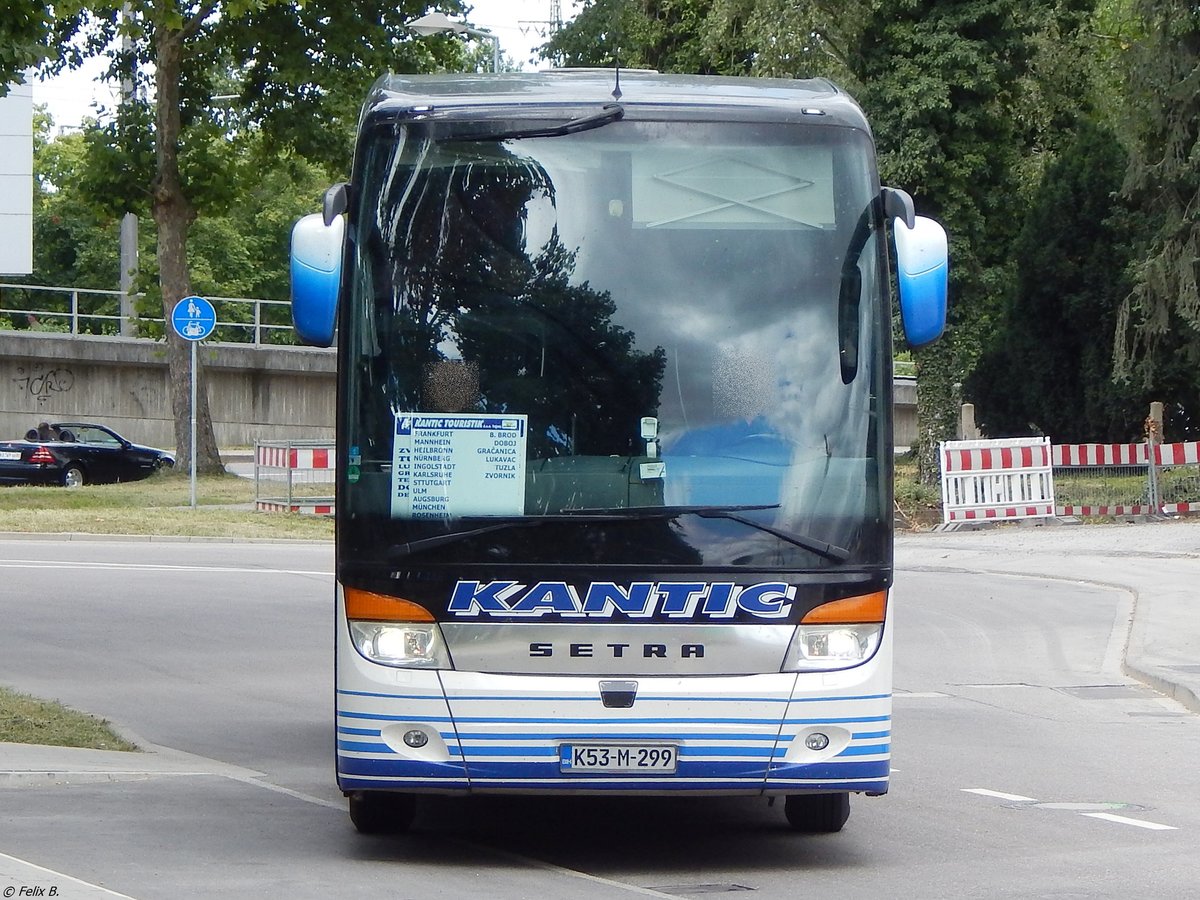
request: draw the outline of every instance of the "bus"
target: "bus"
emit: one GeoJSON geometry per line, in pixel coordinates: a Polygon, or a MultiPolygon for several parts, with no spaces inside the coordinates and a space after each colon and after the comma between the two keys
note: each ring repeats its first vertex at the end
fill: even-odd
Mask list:
{"type": "Polygon", "coordinates": [[[879,185],[872,134],[857,103],[829,81],[665,76],[650,71],[568,70],[496,75],[381,77],[362,106],[350,181],[327,190],[321,210],[294,225],[291,266],[294,328],[307,344],[337,347],[335,770],[354,826],[365,834],[408,829],[419,794],[752,795],[783,799],[784,818],[797,831],[836,832],[847,821],[850,793],[878,796],[888,791],[892,721],[893,445],[892,430],[893,276],[908,344],[921,347],[940,336],[946,314],[946,232],[915,212],[908,193],[879,185]]]}

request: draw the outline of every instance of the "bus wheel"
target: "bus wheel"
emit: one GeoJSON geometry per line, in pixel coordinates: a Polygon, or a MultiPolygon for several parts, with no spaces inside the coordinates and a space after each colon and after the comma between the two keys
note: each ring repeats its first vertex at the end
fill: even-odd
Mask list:
{"type": "Polygon", "coordinates": [[[395,834],[407,831],[413,820],[415,813],[415,795],[371,791],[373,792],[354,792],[349,795],[349,815],[358,833],[374,835],[395,834]]]}
{"type": "Polygon", "coordinates": [[[848,793],[825,793],[823,794],[802,794],[788,795],[785,800],[784,811],[789,825],[795,830],[807,833],[832,833],[840,831],[848,818],[850,806],[848,793]]]}

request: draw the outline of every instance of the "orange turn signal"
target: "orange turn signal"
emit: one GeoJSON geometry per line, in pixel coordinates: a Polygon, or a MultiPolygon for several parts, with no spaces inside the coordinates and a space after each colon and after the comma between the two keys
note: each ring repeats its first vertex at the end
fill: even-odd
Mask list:
{"type": "Polygon", "coordinates": [[[344,595],[347,618],[351,620],[364,620],[406,622],[435,622],[435,617],[427,609],[411,601],[354,588],[344,588],[344,595]]]}
{"type": "Polygon", "coordinates": [[[808,612],[802,620],[802,624],[845,624],[882,623],[885,619],[887,600],[887,591],[878,591],[873,593],[846,598],[822,604],[808,612]]]}

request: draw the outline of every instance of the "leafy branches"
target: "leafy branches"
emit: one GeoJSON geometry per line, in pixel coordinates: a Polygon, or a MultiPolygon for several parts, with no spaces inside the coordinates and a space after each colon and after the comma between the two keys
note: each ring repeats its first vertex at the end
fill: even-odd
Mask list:
{"type": "Polygon", "coordinates": [[[1146,37],[1131,47],[1128,88],[1132,115],[1132,158],[1122,193],[1145,216],[1146,236],[1134,273],[1135,285],[1120,310],[1116,347],[1118,372],[1126,377],[1139,376],[1143,383],[1152,383],[1163,364],[1160,353],[1173,330],[1183,328],[1188,344],[1200,350],[1200,13],[1195,4],[1178,0],[1141,0],[1137,4],[1146,37]]]}

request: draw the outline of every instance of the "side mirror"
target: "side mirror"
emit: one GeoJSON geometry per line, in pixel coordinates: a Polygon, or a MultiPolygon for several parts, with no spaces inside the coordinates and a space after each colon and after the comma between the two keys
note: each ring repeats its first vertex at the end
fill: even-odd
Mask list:
{"type": "Polygon", "coordinates": [[[303,216],[292,229],[290,263],[293,324],[300,339],[310,345],[328,347],[333,343],[341,278],[345,225],[344,216],[336,216],[327,226],[322,213],[303,216]]]}
{"type": "Polygon", "coordinates": [[[944,332],[947,310],[948,274],[948,243],[946,234],[942,226],[932,219],[916,216],[910,229],[901,219],[895,219],[893,230],[895,242],[899,285],[899,302],[906,339],[912,347],[918,348],[937,340],[944,332]]]}

